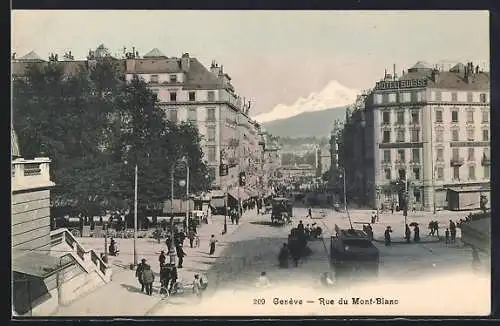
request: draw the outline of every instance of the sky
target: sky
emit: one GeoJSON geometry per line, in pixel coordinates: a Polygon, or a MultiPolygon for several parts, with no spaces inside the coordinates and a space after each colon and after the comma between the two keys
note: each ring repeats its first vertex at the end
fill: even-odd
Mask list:
{"type": "Polygon", "coordinates": [[[14,10],[12,16],[11,49],[19,57],[33,50],[44,59],[52,52],[61,55],[70,49],[76,59],[83,59],[89,51],[102,43],[113,53],[123,53],[123,47],[130,49],[134,46],[141,56],[156,47],[169,57],[179,57],[186,52],[197,58],[208,67],[213,59],[224,66],[224,71],[230,75],[236,91],[240,96],[252,101],[251,116],[267,112],[278,104],[290,105],[300,98],[321,90],[330,81],[335,80],[352,89],[370,89],[383,75],[385,69],[392,73],[394,63],[398,74],[420,60],[435,63],[441,60],[482,62],[487,65],[489,61],[489,16],[487,11],[156,11],[149,10],[137,11],[112,10],[100,11],[29,10],[18,11],[14,10]]]}

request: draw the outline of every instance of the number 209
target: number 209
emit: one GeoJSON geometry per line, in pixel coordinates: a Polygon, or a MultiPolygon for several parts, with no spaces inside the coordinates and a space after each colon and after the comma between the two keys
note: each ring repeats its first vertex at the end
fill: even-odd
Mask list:
{"type": "Polygon", "coordinates": [[[265,299],[263,298],[259,298],[257,299],[253,299],[253,304],[256,305],[264,305],[265,303],[265,299]]]}

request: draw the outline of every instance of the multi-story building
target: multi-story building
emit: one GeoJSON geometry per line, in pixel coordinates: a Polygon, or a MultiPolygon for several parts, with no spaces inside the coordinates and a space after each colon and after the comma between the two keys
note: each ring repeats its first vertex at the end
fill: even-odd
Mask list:
{"type": "Polygon", "coordinates": [[[268,132],[261,128],[261,144],[263,148],[262,157],[262,177],[261,188],[263,192],[266,196],[270,194],[270,190],[275,186],[278,177],[278,173],[281,163],[280,147],[278,143],[272,137],[268,132]]]}
{"type": "MultiPolygon", "coordinates": [[[[223,67],[213,62],[209,70],[195,58],[190,57],[187,52],[179,58],[166,56],[156,48],[141,57],[134,47],[131,52],[125,52],[122,59],[115,58],[129,82],[135,74],[143,79],[157,95],[160,104],[165,110],[167,119],[176,122],[187,121],[196,125],[202,137],[201,145],[204,155],[204,159],[208,165],[214,189],[230,190],[230,196],[237,194],[243,200],[255,194],[258,181],[256,165],[261,161],[261,148],[258,144],[260,126],[248,116],[251,103],[247,103],[236,94],[229,75],[225,73],[223,67]],[[238,186],[238,177],[240,172],[246,172],[247,185],[245,190],[238,186]],[[228,165],[227,175],[221,172],[221,165],[228,165]]],[[[57,61],[67,74],[76,73],[80,68],[87,69],[100,57],[112,57],[103,44],[89,52],[87,60],[76,61],[69,51],[60,60],[56,55],[52,55],[49,61],[57,61]]],[[[42,65],[49,64],[35,53],[31,52],[26,56],[13,60],[13,74],[19,76],[25,73],[26,67],[34,62],[42,65]]]]}
{"type": "MultiPolygon", "coordinates": [[[[369,169],[365,181],[374,203],[391,199],[393,195],[387,190],[390,185],[403,185],[402,189],[408,192],[409,199],[416,207],[431,210],[444,208],[459,209],[474,209],[479,207],[479,196],[483,193],[489,197],[490,165],[490,75],[471,63],[458,64],[448,71],[439,70],[431,67],[421,61],[397,78],[386,73],[383,80],[379,81],[366,99],[366,108],[359,113],[364,115],[364,119],[360,119],[360,124],[364,128],[365,140],[371,140],[365,147],[366,152],[373,152],[373,170],[369,169]],[[460,204],[453,203],[446,198],[460,197],[460,204]]],[[[399,191],[399,202],[405,192],[399,191]]]]}

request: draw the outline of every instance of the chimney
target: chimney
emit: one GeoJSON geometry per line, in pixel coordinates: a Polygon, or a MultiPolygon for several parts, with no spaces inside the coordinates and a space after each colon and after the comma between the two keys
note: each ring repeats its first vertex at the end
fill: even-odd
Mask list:
{"type": "Polygon", "coordinates": [[[475,73],[478,74],[479,74],[479,65],[476,65],[475,73]]]}
{"type": "Polygon", "coordinates": [[[393,64],[393,80],[396,80],[397,76],[396,75],[396,66],[397,65],[393,64]]]}
{"type": "Polygon", "coordinates": [[[181,57],[181,69],[185,72],[189,71],[190,65],[190,60],[189,53],[183,53],[181,57]]]}
{"type": "Polygon", "coordinates": [[[132,47],[132,54],[135,55],[136,51],[135,52],[135,47],[132,47]]]}
{"type": "Polygon", "coordinates": [[[431,76],[434,83],[438,83],[439,81],[439,77],[440,73],[438,69],[434,69],[431,76]]]}

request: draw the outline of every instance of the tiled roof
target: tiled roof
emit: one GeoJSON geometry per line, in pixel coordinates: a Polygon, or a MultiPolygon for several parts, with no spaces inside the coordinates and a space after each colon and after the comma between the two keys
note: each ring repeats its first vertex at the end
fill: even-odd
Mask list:
{"type": "MultiPolygon", "coordinates": [[[[57,64],[63,67],[64,73],[66,75],[72,75],[77,74],[80,70],[84,70],[88,69],[88,63],[84,59],[79,61],[58,61],[57,64]]],[[[26,62],[16,61],[12,63],[12,72],[11,70],[13,76],[24,76],[28,67],[31,65],[35,64],[43,67],[47,66],[50,62],[26,62]]],[[[120,60],[120,67],[123,71],[124,66],[120,60]]]]}
{"type": "Polygon", "coordinates": [[[23,61],[28,61],[41,62],[46,61],[43,59],[37,54],[33,51],[30,52],[24,56],[16,60],[23,61]]]}
{"type": "Polygon", "coordinates": [[[423,61],[418,61],[414,66],[409,69],[431,69],[432,67],[427,63],[423,61]]]}
{"type": "Polygon", "coordinates": [[[166,57],[159,49],[155,48],[143,56],[145,58],[166,58],[166,57]]]}
{"type": "Polygon", "coordinates": [[[428,87],[432,88],[466,90],[482,90],[486,91],[490,89],[490,74],[487,72],[481,72],[473,76],[471,83],[468,83],[465,78],[463,72],[458,73],[447,71],[439,71],[437,82],[434,82],[431,76],[431,71],[419,71],[417,72],[409,72],[402,76],[399,80],[407,80],[427,78],[428,80],[428,87]]]}
{"type": "Polygon", "coordinates": [[[181,72],[181,63],[180,59],[175,58],[163,59],[155,59],[153,60],[145,58],[143,59],[135,59],[135,69],[127,69],[127,73],[138,74],[164,73],[177,73],[181,72]]]}
{"type": "Polygon", "coordinates": [[[190,61],[190,68],[187,74],[187,80],[185,88],[188,89],[212,89],[221,88],[222,85],[220,80],[194,57],[190,61]]]}

